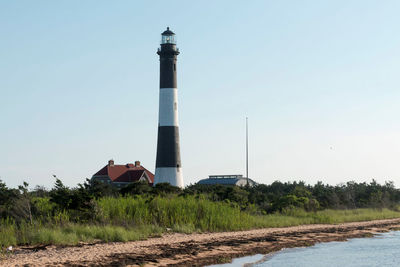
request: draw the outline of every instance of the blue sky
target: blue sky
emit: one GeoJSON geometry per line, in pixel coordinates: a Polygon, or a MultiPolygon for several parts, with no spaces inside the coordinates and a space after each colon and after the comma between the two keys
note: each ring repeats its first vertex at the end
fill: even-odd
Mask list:
{"type": "Polygon", "coordinates": [[[12,187],[26,181],[33,185],[53,186],[55,174],[72,187],[90,176],[113,158],[119,165],[140,160],[149,170],[154,171],[157,133],[159,76],[159,62],[156,53],[162,31],[168,26],[176,32],[180,54],[178,60],[178,79],[182,160],[185,184],[190,184],[211,174],[245,174],[245,117],[249,116],[250,162],[249,176],[260,182],[303,180],[312,184],[318,180],[332,184],[349,181],[392,180],[400,187],[400,127],[399,123],[400,107],[400,34],[400,1],[120,1],[0,1],[0,171],[0,178],[12,187]]]}

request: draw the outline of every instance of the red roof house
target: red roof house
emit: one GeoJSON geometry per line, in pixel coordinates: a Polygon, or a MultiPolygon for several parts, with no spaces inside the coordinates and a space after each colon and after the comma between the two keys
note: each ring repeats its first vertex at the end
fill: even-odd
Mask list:
{"type": "Polygon", "coordinates": [[[96,180],[101,182],[110,184],[114,185],[118,187],[122,187],[130,183],[140,181],[146,181],[152,186],[154,182],[154,174],[147,170],[147,169],[140,165],[140,161],[135,161],[135,164],[130,163],[123,165],[115,165],[113,160],[109,160],[108,164],[101,169],[92,176],[92,180],[96,180]]]}

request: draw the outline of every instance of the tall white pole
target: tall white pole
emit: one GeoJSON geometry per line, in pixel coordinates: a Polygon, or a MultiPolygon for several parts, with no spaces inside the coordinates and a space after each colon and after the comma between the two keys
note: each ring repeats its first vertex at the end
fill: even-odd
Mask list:
{"type": "Polygon", "coordinates": [[[246,171],[247,185],[249,185],[248,166],[248,117],[246,117],[246,171]]]}

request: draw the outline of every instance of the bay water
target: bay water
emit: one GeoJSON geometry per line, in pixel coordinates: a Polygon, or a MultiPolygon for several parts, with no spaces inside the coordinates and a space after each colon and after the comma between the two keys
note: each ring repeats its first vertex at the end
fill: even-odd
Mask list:
{"type": "Polygon", "coordinates": [[[371,238],[361,238],[351,239],[345,242],[337,242],[319,243],[313,246],[309,247],[287,249],[268,255],[258,255],[236,259],[231,264],[215,265],[216,266],[243,266],[266,267],[286,266],[291,267],[301,267],[305,266],[309,267],[318,266],[337,266],[344,267],[377,266],[381,267],[386,266],[400,266],[400,230],[377,235],[371,238]]]}

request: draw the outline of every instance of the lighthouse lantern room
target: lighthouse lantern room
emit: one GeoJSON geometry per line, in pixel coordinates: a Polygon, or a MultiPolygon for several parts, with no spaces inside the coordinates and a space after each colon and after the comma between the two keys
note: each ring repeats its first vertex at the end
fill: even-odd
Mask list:
{"type": "Polygon", "coordinates": [[[176,37],[175,33],[173,33],[170,29],[169,31],[169,27],[167,27],[167,30],[162,33],[162,37],[161,44],[176,44],[176,37]]]}

